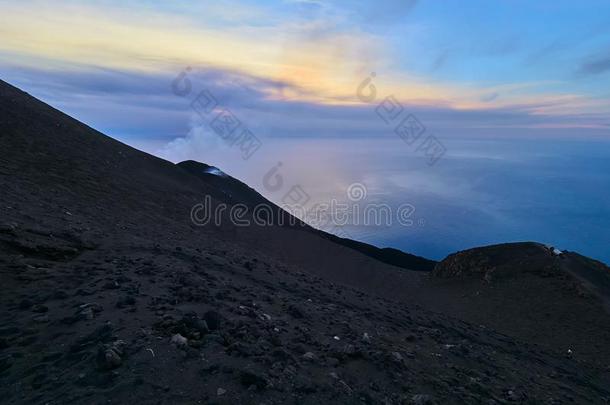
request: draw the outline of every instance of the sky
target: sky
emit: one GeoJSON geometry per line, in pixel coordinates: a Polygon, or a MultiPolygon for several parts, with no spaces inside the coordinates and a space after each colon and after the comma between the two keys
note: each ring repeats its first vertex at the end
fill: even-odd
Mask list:
{"type": "Polygon", "coordinates": [[[392,246],[437,259],[455,250],[504,241],[535,240],[575,250],[610,263],[610,7],[609,1],[446,0],[340,0],[116,1],[0,1],[0,77],[95,128],[130,145],[172,161],[192,159],[209,163],[244,181],[278,204],[295,185],[305,193],[308,205],[346,197],[351,184],[366,188],[366,203],[385,203],[396,209],[404,203],[414,207],[415,226],[347,226],[336,232],[381,246],[392,246]],[[243,142],[224,138],[214,125],[216,116],[239,124],[236,134],[248,133],[256,148],[245,151],[243,142]],[[275,168],[283,180],[283,189],[268,186],[269,173],[275,168]]]}

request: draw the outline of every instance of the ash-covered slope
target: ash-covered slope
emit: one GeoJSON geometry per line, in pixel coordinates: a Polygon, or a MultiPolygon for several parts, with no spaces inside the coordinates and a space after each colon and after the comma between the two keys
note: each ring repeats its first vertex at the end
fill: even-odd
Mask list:
{"type": "Polygon", "coordinates": [[[0,81],[0,295],[0,395],[4,403],[183,403],[350,404],[560,402],[604,403],[610,395],[607,370],[595,363],[566,356],[563,350],[543,346],[423,308],[426,302],[408,303],[417,294],[432,296],[438,291],[423,274],[393,267],[305,230],[283,227],[235,228],[227,221],[218,226],[194,227],[189,218],[192,205],[217,192],[183,168],[126,147],[0,81]]]}

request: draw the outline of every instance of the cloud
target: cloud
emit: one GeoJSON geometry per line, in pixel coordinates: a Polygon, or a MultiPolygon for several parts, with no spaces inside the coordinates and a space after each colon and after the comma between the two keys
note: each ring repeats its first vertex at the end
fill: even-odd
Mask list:
{"type": "MultiPolygon", "coordinates": [[[[201,20],[185,15],[184,3],[155,7],[140,8],[136,18],[130,8],[108,0],[94,6],[72,1],[52,6],[39,1],[25,3],[7,2],[3,9],[6,20],[2,27],[3,40],[0,44],[1,73],[18,84],[84,120],[101,128],[124,131],[120,137],[148,134],[157,139],[177,136],[188,131],[189,101],[175,97],[169,90],[170,83],[187,65],[192,68],[189,76],[195,88],[208,87],[223,104],[237,111],[265,136],[364,136],[379,129],[379,122],[365,119],[383,99],[393,94],[409,111],[419,111],[430,123],[455,128],[558,126],[607,126],[608,101],[548,89],[562,85],[545,82],[526,82],[504,85],[446,82],[416,74],[392,65],[382,38],[348,21],[353,13],[358,13],[357,22],[373,9],[373,21],[395,18],[395,13],[404,16],[417,4],[412,1],[351,2],[341,1],[287,2],[280,13],[264,17],[257,26],[236,21],[222,26],[224,9],[215,7],[211,21],[206,14],[196,14],[201,20]],[[357,87],[374,70],[378,73],[373,83],[378,96],[372,104],[361,103],[356,96],[357,87]],[[289,14],[305,6],[310,12],[298,18],[289,14]],[[137,120],[146,114],[151,114],[137,129],[137,120]]],[[[493,41],[480,48],[493,54],[508,52],[518,44],[519,37],[503,37],[504,41],[493,41]]],[[[442,67],[449,53],[443,52],[436,61],[436,68],[442,67]]],[[[254,7],[244,11],[247,15],[260,16],[261,9],[254,7]]]]}
{"type": "MultiPolygon", "coordinates": [[[[354,105],[359,103],[355,96],[356,88],[372,70],[379,73],[375,84],[380,99],[392,94],[405,103],[461,109],[483,109],[525,104],[543,104],[548,99],[558,97],[565,101],[564,93],[545,93],[533,83],[522,83],[510,89],[474,83],[459,84],[413,74],[392,65],[393,50],[387,48],[383,37],[368,29],[363,19],[371,18],[371,24],[407,15],[417,3],[413,1],[384,0],[373,5],[369,2],[291,2],[279,12],[260,19],[260,25],[243,23],[244,18],[222,25],[224,8],[213,8],[211,14],[186,15],[184,3],[139,8],[137,18],[128,6],[119,6],[117,1],[106,1],[95,6],[75,1],[50,6],[44,2],[7,2],[3,7],[4,22],[2,28],[3,39],[0,43],[0,59],[4,63],[25,68],[44,66],[46,71],[81,72],[95,72],[104,70],[137,74],[141,76],[172,76],[187,66],[213,74],[222,72],[223,77],[211,78],[214,82],[240,77],[259,98],[294,103],[311,103],[323,105],[354,105]],[[304,17],[290,14],[303,6],[311,10],[304,17]],[[488,99],[488,94],[502,93],[502,98],[488,99]]],[[[518,38],[508,37],[482,47],[487,53],[505,53],[514,48],[518,38]]],[[[122,77],[115,75],[110,81],[96,82],[108,92],[120,93],[126,86],[122,77]]],[[[263,9],[253,6],[244,10],[247,15],[260,16],[263,9]]],[[[447,57],[445,52],[436,60],[435,68],[443,66],[447,57]]],[[[581,108],[583,103],[579,99],[572,111],[581,108]]],[[[88,87],[87,83],[75,83],[75,86],[88,87]]]]}
{"type": "Polygon", "coordinates": [[[610,71],[610,56],[605,56],[590,60],[582,64],[579,69],[577,73],[581,76],[591,76],[603,74],[610,71]]]}
{"type": "Polygon", "coordinates": [[[0,51],[23,66],[53,66],[64,70],[92,67],[141,72],[166,72],[180,66],[191,65],[228,70],[235,70],[259,77],[288,82],[305,90],[318,93],[320,99],[329,98],[344,92],[348,81],[355,81],[355,73],[363,68],[363,62],[357,55],[362,55],[376,43],[371,35],[352,27],[336,27],[333,21],[324,17],[311,20],[290,20],[258,26],[235,24],[221,27],[204,12],[200,21],[187,16],[163,12],[155,9],[141,9],[135,18],[133,12],[119,7],[85,5],[71,3],[49,5],[41,2],[15,3],[3,5],[4,18],[2,29],[3,40],[0,44],[0,51]]]}
{"type": "MultiPolygon", "coordinates": [[[[175,145],[188,150],[188,142],[193,143],[193,149],[201,149],[200,142],[187,136],[193,129],[191,102],[202,90],[208,91],[219,101],[219,108],[228,108],[260,139],[281,138],[286,139],[309,138],[372,139],[382,137],[397,137],[393,130],[398,123],[385,124],[376,112],[376,108],[383,99],[381,94],[374,103],[321,104],[306,97],[291,99],[276,97],[280,93],[298,92],[303,91],[289,83],[246,74],[238,71],[209,68],[194,68],[187,74],[193,88],[187,96],[179,97],[172,92],[171,84],[180,72],[164,73],[141,73],[108,69],[96,69],[80,71],[49,71],[30,68],[2,67],[0,75],[20,87],[105,133],[128,142],[135,140],[169,143],[182,138],[175,145]]],[[[450,136],[462,136],[488,129],[495,133],[520,129],[519,133],[531,133],[539,128],[607,128],[609,122],[605,114],[569,112],[570,105],[576,102],[573,98],[556,97],[497,106],[493,104],[499,93],[511,93],[509,87],[481,94],[481,108],[456,108],[450,104],[436,105],[399,98],[404,110],[403,114],[415,114],[431,132],[441,132],[450,136]]]]}

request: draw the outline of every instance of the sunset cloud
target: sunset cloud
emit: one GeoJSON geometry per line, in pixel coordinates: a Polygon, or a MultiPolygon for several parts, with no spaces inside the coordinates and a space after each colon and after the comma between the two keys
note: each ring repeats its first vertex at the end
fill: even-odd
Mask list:
{"type": "MultiPolygon", "coordinates": [[[[380,100],[391,95],[406,104],[464,109],[484,109],[529,105],[536,111],[550,114],[583,112],[592,105],[605,109],[607,105],[563,88],[558,82],[526,81],[510,84],[467,82],[431,77],[399,67],[392,57],[397,51],[392,44],[393,33],[383,33],[375,26],[369,30],[347,24],[341,9],[324,2],[291,2],[287,7],[309,7],[304,14],[295,15],[294,10],[275,13],[264,5],[244,4],[233,2],[220,5],[207,2],[193,8],[196,18],[185,13],[187,6],[181,1],[172,6],[145,7],[135,10],[111,1],[91,3],[74,1],[57,4],[36,1],[27,3],[9,2],[3,5],[4,20],[0,32],[0,51],[9,65],[51,70],[84,71],[103,69],[150,74],[176,74],[186,66],[204,70],[221,70],[284,84],[266,89],[266,97],[276,101],[316,103],[326,105],[361,105],[356,95],[357,86],[373,72],[377,75],[374,84],[380,100]],[[558,105],[547,106],[548,99],[559,100],[558,105]],[[240,11],[229,12],[229,7],[240,11]]],[[[384,7],[389,10],[402,10],[405,17],[413,10],[415,2],[403,10],[402,6],[389,2],[384,7]]],[[[363,7],[350,12],[371,12],[363,7]]]]}

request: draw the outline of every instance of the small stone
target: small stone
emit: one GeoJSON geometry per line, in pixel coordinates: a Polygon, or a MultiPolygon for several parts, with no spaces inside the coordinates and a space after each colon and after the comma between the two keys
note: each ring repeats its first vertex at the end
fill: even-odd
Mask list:
{"type": "Polygon", "coordinates": [[[339,384],[344,391],[346,395],[350,396],[353,394],[353,390],[345,381],[341,380],[340,379],[339,384]]]}
{"type": "Polygon", "coordinates": [[[44,323],[49,322],[49,316],[46,314],[42,315],[41,315],[34,317],[34,321],[40,323],[44,323]]]}
{"type": "Polygon", "coordinates": [[[217,396],[223,396],[227,392],[226,390],[222,388],[218,388],[217,391],[217,396]]]}
{"type": "Polygon", "coordinates": [[[17,224],[13,222],[8,222],[10,223],[4,223],[1,225],[0,226],[0,233],[3,233],[14,234],[18,226],[17,224]]]}
{"type": "Polygon", "coordinates": [[[506,391],[506,397],[509,401],[514,402],[522,402],[524,398],[525,397],[513,389],[508,389],[510,390],[506,391]]]}
{"type": "Polygon", "coordinates": [[[341,355],[351,357],[358,357],[362,354],[360,349],[355,346],[351,344],[346,344],[341,350],[341,355]]]}
{"type": "Polygon", "coordinates": [[[400,353],[396,352],[392,352],[391,355],[392,360],[398,363],[402,363],[404,359],[402,355],[400,353]]]}
{"type": "Polygon", "coordinates": [[[116,368],[120,366],[122,362],[122,357],[124,353],[124,345],[125,345],[123,341],[117,341],[110,345],[106,345],[99,347],[97,356],[96,360],[99,368],[103,370],[111,370],[116,368]]]}
{"type": "Polygon", "coordinates": [[[310,361],[314,361],[316,358],[315,354],[311,352],[307,352],[301,357],[304,359],[310,361]]]}
{"type": "Polygon", "coordinates": [[[78,318],[83,319],[89,320],[94,319],[95,315],[96,314],[102,312],[103,309],[101,305],[93,303],[88,303],[79,306],[79,310],[77,316],[78,318]]]}
{"type": "Polygon", "coordinates": [[[171,343],[175,345],[179,348],[186,347],[188,343],[188,339],[183,336],[179,334],[174,334],[171,339],[171,343]]]}
{"type": "Polygon", "coordinates": [[[107,281],[103,286],[103,288],[109,290],[114,289],[118,289],[119,287],[119,286],[118,282],[114,281],[107,281]]]}
{"type": "Polygon", "coordinates": [[[411,399],[412,404],[417,405],[423,405],[432,404],[433,402],[432,398],[430,395],[422,394],[415,394],[411,399]]]}
{"type": "Polygon", "coordinates": [[[82,318],[89,320],[94,319],[94,312],[92,308],[85,308],[80,314],[82,318]]]}

